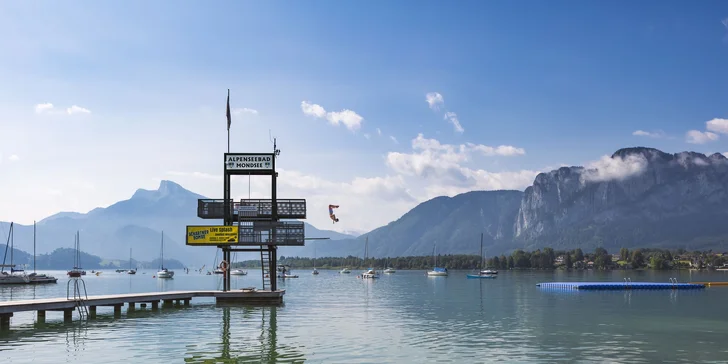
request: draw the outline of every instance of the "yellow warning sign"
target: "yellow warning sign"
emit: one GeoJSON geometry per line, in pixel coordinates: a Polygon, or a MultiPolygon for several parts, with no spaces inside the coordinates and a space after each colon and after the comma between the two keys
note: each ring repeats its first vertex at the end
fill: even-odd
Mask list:
{"type": "Polygon", "coordinates": [[[186,245],[212,245],[233,244],[238,243],[238,226],[187,226],[186,241],[186,245]]]}

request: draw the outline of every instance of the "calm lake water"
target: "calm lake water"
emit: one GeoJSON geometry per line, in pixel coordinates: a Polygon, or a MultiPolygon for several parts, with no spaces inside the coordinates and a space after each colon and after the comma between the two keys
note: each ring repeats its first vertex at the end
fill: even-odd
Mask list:
{"type": "MultiPolygon", "coordinates": [[[[280,287],[287,290],[282,307],[216,307],[213,299],[193,299],[191,307],[166,309],[155,312],[145,308],[115,320],[112,309],[99,307],[97,320],[79,322],[75,312],[73,324],[63,324],[61,312],[48,312],[46,325],[35,326],[35,313],[18,313],[11,320],[11,331],[0,336],[0,357],[4,363],[117,362],[140,363],[211,362],[412,363],[552,362],[557,361],[609,362],[728,362],[728,313],[728,287],[715,287],[697,291],[557,292],[538,289],[535,283],[568,280],[621,280],[667,282],[671,276],[682,281],[728,281],[728,272],[561,272],[501,271],[497,279],[466,279],[466,272],[451,272],[449,277],[426,277],[423,271],[402,271],[373,280],[357,279],[357,270],[348,275],[323,270],[315,277],[307,270],[298,270],[299,278],[280,282],[280,287]]],[[[100,276],[84,276],[89,295],[173,290],[220,289],[222,277],[177,271],[174,280],[152,279],[153,271],[140,271],[135,276],[105,270],[100,276]]],[[[0,300],[12,300],[66,296],[66,272],[49,272],[59,278],[58,284],[21,287],[0,287],[0,300]]],[[[250,270],[248,276],[234,277],[233,287],[260,286],[260,271],[250,270]]]]}

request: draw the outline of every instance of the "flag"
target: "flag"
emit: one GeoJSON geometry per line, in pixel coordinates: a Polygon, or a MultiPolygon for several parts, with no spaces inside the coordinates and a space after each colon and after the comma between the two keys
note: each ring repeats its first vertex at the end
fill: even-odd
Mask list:
{"type": "Polygon", "coordinates": [[[227,110],[226,114],[227,118],[227,128],[228,132],[230,130],[231,122],[230,100],[230,91],[228,88],[227,106],[227,110]]]}

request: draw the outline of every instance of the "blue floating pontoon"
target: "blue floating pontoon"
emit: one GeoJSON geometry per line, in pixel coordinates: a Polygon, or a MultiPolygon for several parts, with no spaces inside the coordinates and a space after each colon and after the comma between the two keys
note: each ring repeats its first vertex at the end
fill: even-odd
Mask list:
{"type": "Polygon", "coordinates": [[[706,286],[702,284],[687,283],[667,282],[549,282],[547,283],[537,283],[538,287],[549,289],[570,290],[662,290],[681,289],[679,290],[702,289],[706,286]]]}

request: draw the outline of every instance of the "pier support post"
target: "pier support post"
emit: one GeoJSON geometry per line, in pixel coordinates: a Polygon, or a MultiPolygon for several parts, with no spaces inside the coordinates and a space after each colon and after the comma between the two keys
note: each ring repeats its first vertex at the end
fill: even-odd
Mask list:
{"type": "Polygon", "coordinates": [[[133,302],[129,302],[128,305],[127,313],[132,312],[136,311],[135,310],[135,303],[133,302]]]}
{"type": "Polygon", "coordinates": [[[73,313],[74,309],[64,309],[63,312],[64,323],[71,323],[73,318],[73,313]]]}
{"type": "Polygon", "coordinates": [[[95,306],[89,306],[89,318],[96,318],[97,311],[97,307],[95,306]]]}
{"type": "Polygon", "coordinates": [[[173,300],[167,299],[168,300],[163,300],[163,307],[166,307],[173,306],[173,300]]]}
{"type": "Polygon", "coordinates": [[[159,306],[159,301],[153,301],[152,303],[151,301],[151,306],[152,310],[158,310],[159,306]]]}
{"type": "Polygon", "coordinates": [[[10,324],[10,319],[13,315],[13,313],[8,313],[0,315],[0,330],[9,330],[10,324]]]}
{"type": "Polygon", "coordinates": [[[37,313],[37,323],[41,323],[39,324],[45,323],[46,315],[46,311],[42,310],[38,310],[37,313]]]}
{"type": "Polygon", "coordinates": [[[184,306],[189,307],[190,305],[190,299],[184,299],[184,306]]]}
{"type": "Polygon", "coordinates": [[[121,311],[122,305],[114,305],[114,315],[115,317],[119,317],[121,315],[121,311]]]}

